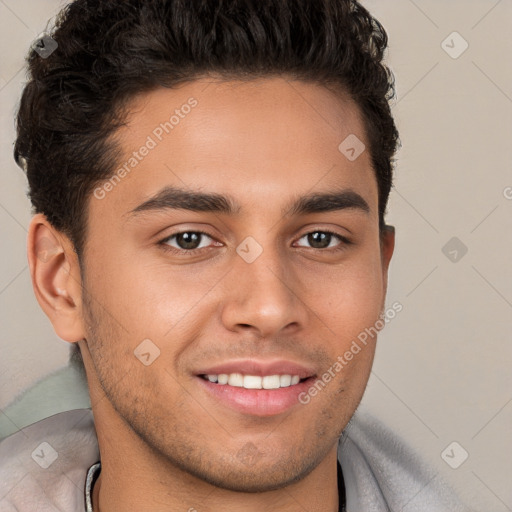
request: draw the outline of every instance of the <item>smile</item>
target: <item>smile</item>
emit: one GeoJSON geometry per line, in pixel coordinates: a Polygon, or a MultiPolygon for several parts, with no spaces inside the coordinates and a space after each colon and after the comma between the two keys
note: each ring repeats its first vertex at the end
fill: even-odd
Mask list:
{"type": "Polygon", "coordinates": [[[244,375],[240,373],[232,373],[230,374],[218,374],[201,375],[205,380],[222,385],[227,385],[237,387],[242,387],[246,389],[278,389],[293,386],[299,383],[301,379],[298,375],[292,375],[288,374],[280,375],[277,374],[273,375],[260,376],[254,375],[244,375]]]}

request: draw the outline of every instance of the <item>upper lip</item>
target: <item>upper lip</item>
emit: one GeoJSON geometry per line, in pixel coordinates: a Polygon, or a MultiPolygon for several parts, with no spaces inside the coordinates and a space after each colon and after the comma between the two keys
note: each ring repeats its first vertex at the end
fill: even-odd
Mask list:
{"type": "Polygon", "coordinates": [[[314,376],[315,371],[305,366],[291,361],[281,360],[264,361],[253,359],[246,359],[244,360],[233,360],[229,361],[197,371],[196,375],[216,375],[223,374],[240,373],[244,375],[266,376],[273,375],[297,375],[302,379],[314,376]]]}

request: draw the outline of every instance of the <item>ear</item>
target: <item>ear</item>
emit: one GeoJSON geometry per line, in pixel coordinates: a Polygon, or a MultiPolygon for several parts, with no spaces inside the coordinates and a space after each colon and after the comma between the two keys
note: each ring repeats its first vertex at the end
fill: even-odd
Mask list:
{"type": "Polygon", "coordinates": [[[386,293],[387,293],[388,275],[388,270],[392,255],[393,255],[395,244],[395,230],[394,226],[389,225],[385,225],[382,233],[381,234],[380,244],[381,246],[381,261],[383,276],[383,304],[385,303],[386,293]]]}
{"type": "Polygon", "coordinates": [[[31,220],[28,231],[27,246],[27,253],[33,289],[38,303],[50,320],[57,335],[62,339],[69,342],[77,342],[85,337],[82,320],[81,279],[78,257],[69,238],[58,231],[51,225],[43,214],[36,214],[31,220]]]}

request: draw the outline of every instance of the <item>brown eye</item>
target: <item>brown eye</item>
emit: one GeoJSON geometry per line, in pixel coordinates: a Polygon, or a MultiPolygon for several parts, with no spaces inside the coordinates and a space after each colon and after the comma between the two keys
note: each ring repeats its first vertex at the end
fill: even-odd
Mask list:
{"type": "Polygon", "coordinates": [[[174,233],[160,242],[163,246],[168,246],[167,250],[186,251],[191,251],[200,249],[206,247],[205,245],[201,246],[201,243],[205,237],[211,239],[211,237],[206,233],[198,231],[184,231],[182,232],[174,233]],[[175,240],[176,246],[170,244],[173,239],[175,240]]]}
{"type": "Polygon", "coordinates": [[[342,248],[346,245],[351,243],[348,239],[336,233],[330,231],[322,230],[318,230],[316,231],[310,232],[302,236],[301,239],[307,238],[307,241],[311,248],[320,250],[325,249],[332,249],[336,250],[342,248]],[[332,245],[331,243],[337,239],[339,243],[332,245]]]}
{"type": "Polygon", "coordinates": [[[307,235],[308,242],[315,248],[320,248],[320,249],[329,247],[332,238],[332,234],[323,232],[315,232],[307,235]]]}

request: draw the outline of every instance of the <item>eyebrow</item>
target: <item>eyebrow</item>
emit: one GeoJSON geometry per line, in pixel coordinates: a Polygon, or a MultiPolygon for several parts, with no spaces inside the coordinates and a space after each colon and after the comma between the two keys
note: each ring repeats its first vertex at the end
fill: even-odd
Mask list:
{"type": "MultiPolygon", "coordinates": [[[[202,192],[170,186],[167,186],[126,214],[132,217],[141,214],[154,211],[162,211],[174,209],[181,209],[199,212],[214,212],[229,215],[236,215],[241,211],[241,207],[232,196],[209,192],[202,192]]],[[[366,213],[370,213],[370,208],[364,197],[349,189],[343,189],[330,192],[315,192],[293,199],[290,205],[284,207],[281,212],[283,216],[295,216],[307,214],[349,209],[355,209],[366,213]]]]}

